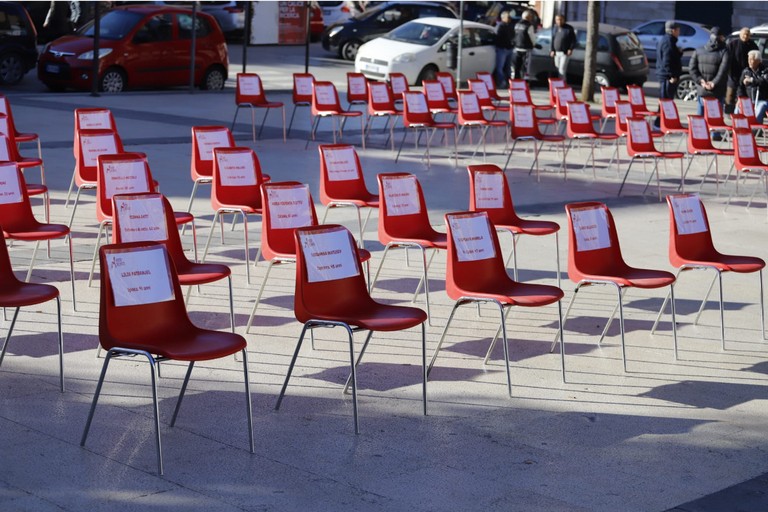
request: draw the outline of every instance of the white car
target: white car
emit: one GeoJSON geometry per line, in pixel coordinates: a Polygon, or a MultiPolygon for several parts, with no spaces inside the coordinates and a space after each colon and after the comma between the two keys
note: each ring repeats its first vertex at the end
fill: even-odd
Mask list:
{"type": "MultiPolygon", "coordinates": [[[[418,85],[424,80],[434,80],[436,72],[449,70],[447,43],[459,44],[457,37],[460,20],[445,18],[421,18],[402,25],[384,36],[367,42],[359,48],[355,61],[355,70],[370,79],[379,80],[388,80],[390,72],[405,74],[409,84],[418,85]]],[[[474,77],[477,71],[492,72],[495,65],[495,33],[492,27],[479,23],[464,21],[461,72],[461,80],[474,77]]]]}

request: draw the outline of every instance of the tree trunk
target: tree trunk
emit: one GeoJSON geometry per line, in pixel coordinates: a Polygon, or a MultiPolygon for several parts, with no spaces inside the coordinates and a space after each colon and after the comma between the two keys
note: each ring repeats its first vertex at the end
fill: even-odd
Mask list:
{"type": "Polygon", "coordinates": [[[585,102],[592,102],[594,98],[594,83],[596,72],[596,59],[598,40],[598,33],[600,13],[600,2],[596,0],[589,0],[587,8],[587,38],[585,52],[585,64],[581,95],[581,100],[585,102]]]}

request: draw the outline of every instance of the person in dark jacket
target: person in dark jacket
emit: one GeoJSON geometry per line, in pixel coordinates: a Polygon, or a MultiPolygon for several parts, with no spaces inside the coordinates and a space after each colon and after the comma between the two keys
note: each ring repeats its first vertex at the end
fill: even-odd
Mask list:
{"type": "Polygon", "coordinates": [[[751,30],[747,27],[743,27],[739,33],[739,37],[733,39],[726,44],[726,48],[729,56],[729,70],[725,100],[725,112],[729,114],[733,112],[737,100],[736,95],[736,91],[740,84],[739,79],[743,70],[748,66],[748,53],[753,50],[758,50],[758,46],[751,38],[751,30]]]}
{"type": "Polygon", "coordinates": [[[682,53],[677,44],[680,32],[680,27],[675,21],[667,21],[665,25],[665,34],[658,42],[656,51],[657,55],[656,65],[658,78],[660,83],[660,98],[665,99],[674,99],[679,79],[682,73],[682,64],[681,59],[682,53]]]}
{"type": "Polygon", "coordinates": [[[758,123],[762,124],[768,107],[768,69],[762,62],[761,54],[759,50],[753,50],[748,53],[748,65],[742,72],[740,76],[737,92],[738,96],[748,96],[752,101],[754,106],[755,116],[758,123]]]}
{"type": "Polygon", "coordinates": [[[514,41],[515,45],[515,55],[514,62],[515,78],[520,79],[524,78],[524,75],[527,68],[528,58],[530,51],[534,48],[535,36],[535,30],[532,23],[533,17],[533,11],[527,10],[523,12],[520,22],[516,23],[514,29],[515,37],[514,41]]]}
{"type": "Polygon", "coordinates": [[[510,21],[510,15],[509,11],[503,11],[500,16],[500,21],[496,27],[496,38],[495,42],[496,50],[496,65],[494,73],[497,88],[508,88],[508,80],[511,76],[512,55],[514,46],[514,27],[510,21]]]}
{"type": "Polygon", "coordinates": [[[712,27],[710,34],[710,39],[707,44],[696,50],[690,62],[690,73],[696,85],[698,96],[698,115],[703,115],[703,102],[702,97],[715,97],[719,99],[722,107],[726,90],[729,60],[724,41],[724,37],[719,27],[712,27]]]}
{"type": "Polygon", "coordinates": [[[558,70],[559,77],[565,79],[568,63],[576,43],[576,35],[573,27],[566,23],[565,15],[559,14],[555,18],[555,25],[553,28],[550,51],[550,56],[554,58],[554,62],[555,66],[558,70]]]}

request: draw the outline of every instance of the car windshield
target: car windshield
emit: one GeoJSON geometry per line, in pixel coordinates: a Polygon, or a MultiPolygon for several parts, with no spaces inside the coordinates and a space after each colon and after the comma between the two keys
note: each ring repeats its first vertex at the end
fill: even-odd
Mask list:
{"type": "Polygon", "coordinates": [[[628,33],[616,35],[616,40],[619,44],[622,50],[622,51],[626,51],[638,49],[643,48],[639,40],[635,34],[631,32],[628,33]]]}
{"type": "Polygon", "coordinates": [[[448,32],[448,28],[416,22],[412,22],[404,25],[390,32],[384,37],[387,39],[426,46],[431,46],[435,44],[448,32]]]}
{"type": "MultiPolygon", "coordinates": [[[[138,13],[121,10],[114,10],[108,12],[100,18],[100,25],[99,34],[100,38],[110,40],[119,40],[125,37],[142,19],[143,15],[138,13]]],[[[92,20],[81,28],[77,33],[82,36],[94,37],[94,21],[92,20]]]]}

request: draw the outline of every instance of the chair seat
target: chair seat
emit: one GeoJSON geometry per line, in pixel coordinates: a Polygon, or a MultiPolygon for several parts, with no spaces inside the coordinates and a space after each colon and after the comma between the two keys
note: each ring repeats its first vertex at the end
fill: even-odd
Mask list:
{"type": "Polygon", "coordinates": [[[39,304],[49,301],[59,296],[59,290],[54,286],[45,284],[27,283],[17,281],[13,283],[4,283],[2,289],[0,289],[0,307],[21,307],[39,304]]]}
{"type": "Polygon", "coordinates": [[[674,283],[675,279],[674,275],[670,272],[658,270],[627,267],[623,269],[617,269],[616,275],[593,275],[582,273],[580,279],[585,279],[599,281],[608,281],[613,282],[621,286],[628,286],[649,289],[664,287],[674,283]]]}
{"type": "Polygon", "coordinates": [[[397,242],[409,242],[418,244],[426,248],[443,249],[447,250],[447,235],[443,233],[435,232],[429,235],[429,238],[413,238],[403,237],[397,238],[397,242]]]}
{"type": "Polygon", "coordinates": [[[62,237],[68,235],[70,230],[66,225],[58,224],[45,224],[36,222],[18,226],[8,225],[3,225],[3,231],[7,238],[26,241],[48,240],[62,237]]]}
{"type": "Polygon", "coordinates": [[[29,196],[33,196],[45,194],[48,190],[47,186],[41,184],[31,183],[26,183],[26,191],[29,196]]]}
{"type": "Polygon", "coordinates": [[[22,157],[16,162],[20,169],[24,169],[34,167],[38,167],[43,165],[43,161],[39,158],[35,157],[22,157]]]}
{"type": "Polygon", "coordinates": [[[36,140],[39,138],[38,134],[34,133],[16,133],[14,136],[16,142],[28,142],[36,140]]]}
{"type": "Polygon", "coordinates": [[[510,280],[498,280],[491,283],[483,283],[482,290],[462,290],[466,296],[481,298],[495,299],[503,304],[525,307],[538,307],[554,303],[563,298],[564,292],[559,288],[554,286],[522,283],[510,280]]]}
{"type": "Polygon", "coordinates": [[[377,195],[370,194],[366,197],[352,198],[327,198],[328,202],[350,203],[354,204],[359,207],[364,207],[379,208],[379,199],[377,195]]]}
{"type": "Polygon", "coordinates": [[[280,108],[284,106],[284,102],[269,102],[263,103],[247,102],[245,103],[238,104],[238,107],[246,107],[250,106],[258,108],[280,108]]]}
{"type": "Polygon", "coordinates": [[[750,273],[758,271],[765,267],[765,262],[761,258],[748,256],[717,254],[708,258],[697,260],[682,260],[681,263],[684,264],[710,266],[714,267],[721,271],[730,271],[740,273],[750,273]]]}
{"type": "Polygon", "coordinates": [[[175,210],[174,215],[175,221],[177,225],[181,225],[189,223],[194,221],[194,215],[188,212],[176,212],[175,210]]]}
{"type": "Polygon", "coordinates": [[[666,158],[673,159],[682,158],[686,155],[681,152],[669,152],[655,151],[651,152],[647,152],[637,153],[630,156],[645,157],[653,157],[666,158]]]}
{"type": "Polygon", "coordinates": [[[557,119],[549,117],[551,118],[536,118],[537,125],[538,124],[544,124],[546,125],[553,124],[557,123],[557,119]]]}
{"type": "Polygon", "coordinates": [[[176,261],[179,280],[180,285],[201,285],[217,281],[231,275],[231,269],[227,266],[222,264],[208,263],[200,264],[187,261],[186,263],[176,261]]]}
{"type": "Polygon", "coordinates": [[[386,305],[373,301],[365,301],[360,307],[347,311],[342,315],[335,315],[320,319],[322,320],[343,322],[366,330],[377,331],[394,331],[406,329],[420,325],[428,319],[425,311],[419,308],[403,306],[386,305]]]}
{"type": "Polygon", "coordinates": [[[694,151],[693,155],[713,155],[734,156],[734,149],[725,149],[715,148],[711,150],[707,149],[708,150],[698,150],[694,151]]]}
{"type": "Polygon", "coordinates": [[[246,341],[242,336],[232,333],[202,329],[193,326],[183,331],[177,331],[160,340],[155,338],[147,340],[133,339],[128,343],[113,339],[114,345],[111,346],[137,350],[145,350],[159,356],[181,361],[199,361],[215,359],[231,355],[244,349],[247,345],[246,341]]]}
{"type": "Polygon", "coordinates": [[[515,224],[504,224],[504,225],[496,223],[495,226],[498,229],[505,229],[517,234],[524,234],[538,236],[553,234],[559,231],[560,227],[557,223],[549,221],[519,219],[515,224]]]}
{"type": "Polygon", "coordinates": [[[433,122],[428,124],[412,125],[413,126],[422,126],[431,128],[442,129],[451,129],[455,128],[456,124],[449,122],[433,122]]]}
{"type": "Polygon", "coordinates": [[[335,110],[331,111],[326,111],[318,112],[317,115],[322,117],[323,116],[333,116],[354,117],[358,117],[363,115],[363,111],[338,111],[335,110]]]}

